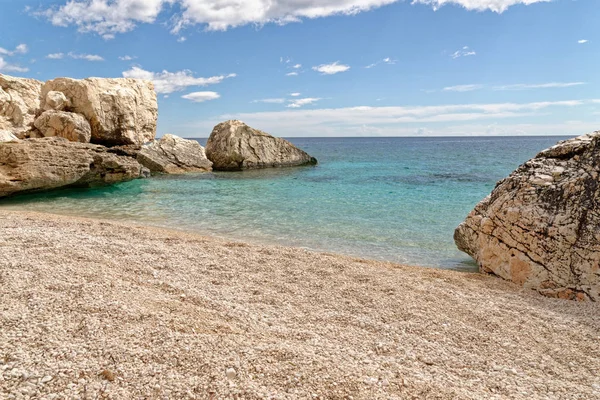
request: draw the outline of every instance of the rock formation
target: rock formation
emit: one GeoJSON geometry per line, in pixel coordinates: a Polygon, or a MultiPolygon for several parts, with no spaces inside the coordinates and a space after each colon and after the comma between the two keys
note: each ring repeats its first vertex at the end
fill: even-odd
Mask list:
{"type": "Polygon", "coordinates": [[[207,172],[212,170],[212,162],[207,159],[204,148],[196,141],[183,139],[174,135],[168,134],[150,144],[143,146],[137,157],[138,161],[154,173],[161,173],[176,174],[188,172],[207,172]]]}
{"type": "Polygon", "coordinates": [[[213,130],[206,145],[206,153],[209,160],[213,162],[213,169],[218,170],[239,170],[257,168],[280,167],[316,164],[317,160],[284,139],[274,137],[264,132],[252,128],[240,121],[232,120],[218,124],[213,130]]]}
{"type": "Polygon", "coordinates": [[[55,109],[57,103],[52,92],[59,92],[63,94],[68,102],[61,104],[66,110],[83,115],[91,126],[91,142],[108,146],[133,144],[140,145],[155,139],[158,108],[156,95],[152,82],[143,80],[120,78],[115,79],[93,78],[79,80],[68,78],[58,78],[44,83],[41,91],[42,109],[55,109]]]}
{"type": "Polygon", "coordinates": [[[494,274],[528,288],[532,288],[547,296],[583,300],[600,301],[600,131],[558,143],[522,165],[508,177],[498,183],[490,195],[480,202],[456,230],[454,237],[458,248],[472,256],[478,262],[481,271],[494,274]]]}
{"type": "Polygon", "coordinates": [[[70,141],[86,143],[90,142],[91,136],[91,132],[90,125],[82,115],[61,111],[48,110],[43,112],[35,121],[34,125],[41,134],[45,137],[50,137],[55,136],[62,137],[70,141]]]}
{"type": "Polygon", "coordinates": [[[46,96],[43,109],[47,111],[48,110],[61,111],[70,106],[70,102],[66,97],[64,93],[55,91],[50,91],[46,93],[46,96]]]}
{"type": "Polygon", "coordinates": [[[80,80],[65,78],[59,78],[44,83],[31,79],[12,77],[0,74],[0,197],[30,191],[77,185],[82,186],[113,183],[145,176],[150,172],[136,160],[138,150],[144,143],[154,140],[156,131],[157,111],[156,94],[150,81],[131,79],[112,79],[92,78],[80,80]],[[103,146],[130,145],[133,149],[110,149],[103,146]]]}
{"type": "Polygon", "coordinates": [[[20,137],[30,130],[40,106],[40,99],[42,82],[33,79],[21,78],[0,74],[0,130],[6,130],[12,132],[15,136],[20,137]]]}
{"type": "Polygon", "coordinates": [[[0,144],[0,197],[21,193],[70,186],[91,186],[125,181],[147,176],[149,172],[144,168],[133,158],[110,153],[106,147],[97,145],[71,142],[63,138],[53,137],[52,138],[32,139],[4,143],[0,144]]]}

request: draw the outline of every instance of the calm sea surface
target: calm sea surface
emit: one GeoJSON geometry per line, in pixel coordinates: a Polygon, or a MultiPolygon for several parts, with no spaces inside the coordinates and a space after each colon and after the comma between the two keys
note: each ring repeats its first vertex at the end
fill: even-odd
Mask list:
{"type": "MultiPolygon", "coordinates": [[[[72,189],[18,197],[0,201],[1,207],[124,220],[188,230],[234,239],[289,245],[411,264],[446,268],[469,269],[476,267],[470,258],[457,250],[453,242],[453,231],[475,205],[493,189],[495,183],[538,152],[565,138],[553,137],[523,137],[500,138],[469,137],[465,138],[292,138],[292,142],[318,159],[319,166],[238,172],[155,177],[97,189],[72,189]]],[[[206,139],[198,139],[203,145],[206,139]]]]}

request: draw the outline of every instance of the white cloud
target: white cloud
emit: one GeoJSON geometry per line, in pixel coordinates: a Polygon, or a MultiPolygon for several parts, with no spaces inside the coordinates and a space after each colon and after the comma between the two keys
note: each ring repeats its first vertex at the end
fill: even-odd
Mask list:
{"type": "Polygon", "coordinates": [[[64,53],[51,53],[46,56],[47,59],[60,59],[64,58],[64,53]]]}
{"type": "Polygon", "coordinates": [[[220,96],[217,92],[209,91],[202,91],[200,92],[194,92],[181,96],[183,98],[198,103],[206,101],[213,100],[220,98],[220,96]]]}
{"type": "Polygon", "coordinates": [[[76,59],[80,59],[90,61],[104,61],[104,58],[98,55],[90,54],[79,54],[71,52],[69,52],[68,55],[71,58],[76,59]]]}
{"type": "Polygon", "coordinates": [[[298,99],[290,100],[290,104],[287,105],[288,108],[299,108],[305,105],[310,105],[322,99],[318,98],[301,98],[303,99],[298,99]]]}
{"type": "Polygon", "coordinates": [[[477,84],[468,84],[466,85],[458,85],[446,87],[443,88],[443,92],[444,91],[465,92],[477,90],[481,89],[485,86],[477,84]]]}
{"type": "Polygon", "coordinates": [[[453,4],[461,6],[467,10],[482,11],[487,11],[487,10],[499,13],[502,13],[512,6],[520,4],[525,5],[530,5],[536,3],[549,2],[552,0],[412,0],[412,4],[422,4],[431,5],[436,10],[447,4],[453,4]]]}
{"type": "Polygon", "coordinates": [[[286,73],[286,76],[298,76],[298,72],[294,72],[296,71],[292,72],[286,73]]]}
{"type": "Polygon", "coordinates": [[[582,40],[578,40],[579,45],[580,44],[584,44],[588,42],[588,40],[586,39],[580,39],[582,40]]]}
{"type": "Polygon", "coordinates": [[[322,64],[318,66],[312,67],[312,69],[324,75],[330,75],[342,72],[348,71],[351,67],[347,65],[341,64],[339,64],[339,60],[335,62],[330,64],[322,64]]]}
{"type": "Polygon", "coordinates": [[[20,44],[16,47],[15,52],[15,53],[22,54],[26,54],[28,51],[28,46],[25,44],[20,44]]]}
{"type": "Polygon", "coordinates": [[[368,65],[364,67],[368,69],[369,69],[374,67],[382,63],[390,65],[396,64],[397,60],[394,60],[389,57],[387,57],[383,59],[374,63],[368,65]]]}
{"type": "Polygon", "coordinates": [[[182,43],[186,41],[187,39],[186,37],[182,36],[178,38],[177,41],[177,42],[182,43]]]}
{"type": "Polygon", "coordinates": [[[290,93],[290,96],[295,97],[297,97],[301,95],[301,93],[297,92],[293,92],[295,93],[290,93]]]}
{"type": "Polygon", "coordinates": [[[476,55],[476,52],[471,49],[467,46],[463,46],[463,48],[461,49],[456,51],[450,55],[453,59],[456,59],[461,57],[465,57],[472,56],[476,55]]]}
{"type": "Polygon", "coordinates": [[[283,98],[265,98],[267,99],[263,99],[253,100],[252,103],[261,103],[280,104],[285,103],[286,100],[283,98]]]}
{"type": "Polygon", "coordinates": [[[153,23],[165,4],[172,1],[168,0],[69,0],[64,5],[47,9],[36,13],[49,19],[52,24],[58,26],[76,26],[80,32],[94,32],[108,39],[114,38],[115,34],[127,32],[135,28],[137,23],[153,23]]]}
{"type": "Polygon", "coordinates": [[[28,51],[28,46],[25,44],[20,44],[16,46],[16,48],[12,51],[10,51],[4,48],[0,47],[0,55],[12,56],[16,54],[26,54],[28,51]]]}
{"type": "Polygon", "coordinates": [[[508,90],[525,90],[547,88],[561,88],[577,86],[584,85],[587,83],[583,82],[549,82],[551,83],[533,84],[517,84],[498,86],[494,86],[493,90],[499,91],[508,90]]]}
{"type": "MultiPolygon", "coordinates": [[[[51,7],[34,13],[47,19],[56,26],[76,26],[80,32],[92,32],[100,35],[106,39],[112,39],[116,34],[131,31],[140,23],[154,23],[161,12],[172,6],[175,12],[171,19],[173,33],[177,33],[184,27],[197,24],[206,25],[206,30],[215,31],[251,24],[263,25],[269,23],[285,24],[298,21],[337,15],[353,15],[398,2],[402,0],[250,0],[243,1],[219,0],[62,0],[65,4],[51,7]]],[[[427,4],[436,9],[445,4],[457,4],[467,9],[480,11],[491,10],[499,13],[516,4],[531,4],[551,0],[413,0],[412,4],[427,4]]]]}
{"type": "Polygon", "coordinates": [[[118,56],[119,60],[126,61],[130,61],[135,59],[138,57],[126,55],[124,56],[118,56]]]}
{"type": "Polygon", "coordinates": [[[4,60],[4,58],[0,57],[0,71],[9,72],[27,72],[28,68],[17,66],[19,65],[11,64],[9,63],[4,60]]]}
{"type": "Polygon", "coordinates": [[[296,64],[292,66],[292,68],[297,69],[301,68],[303,66],[300,64],[296,64]]]}
{"type": "MultiPolygon", "coordinates": [[[[123,77],[128,78],[132,78],[152,80],[155,86],[155,90],[159,93],[170,93],[184,90],[189,87],[196,86],[205,86],[219,83],[228,78],[234,78],[236,74],[213,76],[208,78],[200,77],[194,77],[191,71],[186,70],[175,72],[164,71],[157,73],[145,70],[136,66],[122,73],[123,77]]],[[[197,92],[201,94],[206,92],[197,92]]]]}

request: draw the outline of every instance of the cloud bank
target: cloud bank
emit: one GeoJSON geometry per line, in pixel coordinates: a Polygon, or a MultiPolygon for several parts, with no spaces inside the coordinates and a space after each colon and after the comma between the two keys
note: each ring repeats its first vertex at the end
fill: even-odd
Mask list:
{"type": "MultiPolygon", "coordinates": [[[[117,34],[132,31],[139,23],[154,23],[163,11],[169,10],[174,13],[168,20],[171,25],[171,31],[176,35],[186,26],[203,25],[206,30],[219,31],[250,24],[262,25],[269,23],[284,24],[309,19],[320,18],[335,15],[353,15],[396,3],[402,0],[248,0],[242,1],[220,0],[69,0],[63,4],[36,11],[35,15],[42,16],[57,26],[76,26],[79,31],[96,33],[107,39],[112,39],[117,34]]],[[[487,10],[502,13],[512,6],[520,4],[525,5],[550,1],[548,0],[413,0],[411,4],[424,4],[437,9],[445,5],[458,5],[468,10],[483,11],[487,10]]]]}

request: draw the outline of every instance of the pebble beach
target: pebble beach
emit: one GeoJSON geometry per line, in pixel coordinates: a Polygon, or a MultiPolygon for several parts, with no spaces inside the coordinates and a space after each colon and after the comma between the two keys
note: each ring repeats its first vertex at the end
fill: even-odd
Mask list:
{"type": "Polygon", "coordinates": [[[600,305],[592,302],[582,303],[547,298],[492,276],[379,262],[288,247],[251,245],[182,232],[100,220],[0,210],[0,378],[0,399],[134,398],[209,399],[588,399],[600,398],[600,305]]]}

